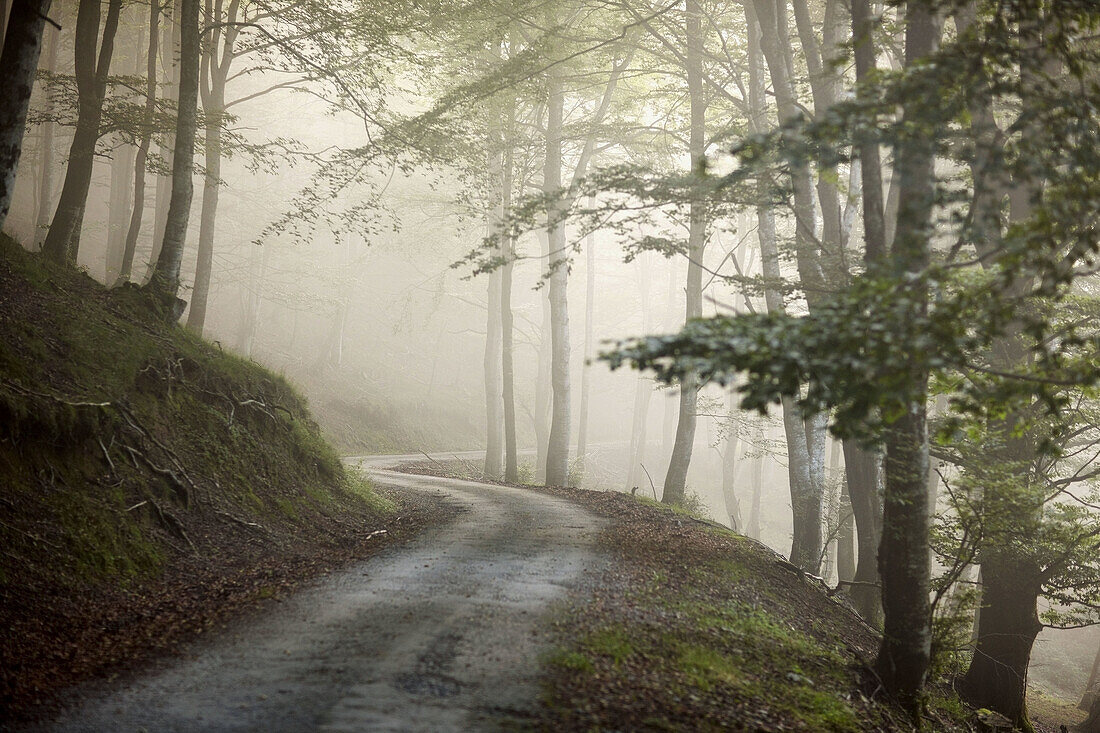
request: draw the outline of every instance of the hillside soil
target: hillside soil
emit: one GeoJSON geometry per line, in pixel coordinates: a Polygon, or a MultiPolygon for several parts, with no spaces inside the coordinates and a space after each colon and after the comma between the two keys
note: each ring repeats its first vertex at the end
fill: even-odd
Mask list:
{"type": "Polygon", "coordinates": [[[319,432],[302,397],[284,379],[234,356],[167,321],[141,289],[130,287],[109,291],[73,268],[52,266],[0,236],[0,629],[0,723],[40,715],[64,688],[80,681],[119,673],[135,662],[169,650],[262,600],[280,597],[304,580],[367,555],[384,542],[400,542],[436,519],[422,499],[379,496],[361,476],[346,470],[319,432]]]}

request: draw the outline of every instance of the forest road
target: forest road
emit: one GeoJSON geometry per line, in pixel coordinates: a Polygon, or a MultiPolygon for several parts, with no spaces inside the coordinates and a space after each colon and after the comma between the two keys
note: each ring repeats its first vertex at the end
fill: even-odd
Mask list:
{"type": "Polygon", "coordinates": [[[273,607],[190,645],[180,658],[168,660],[137,677],[86,690],[80,701],[39,730],[68,731],[447,731],[519,729],[531,726],[538,696],[538,656],[548,642],[539,620],[578,581],[584,568],[602,562],[594,546],[601,521],[567,501],[540,493],[472,482],[402,474],[384,470],[398,459],[358,458],[377,484],[433,494],[458,509],[454,520],[431,529],[413,541],[328,576],[273,607]]]}

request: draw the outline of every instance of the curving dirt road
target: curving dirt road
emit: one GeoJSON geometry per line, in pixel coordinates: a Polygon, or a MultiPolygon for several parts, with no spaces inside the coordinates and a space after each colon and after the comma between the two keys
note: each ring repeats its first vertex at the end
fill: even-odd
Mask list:
{"type": "Polygon", "coordinates": [[[411,456],[360,459],[378,484],[431,493],[458,508],[457,518],[410,543],[328,577],[261,616],[233,626],[193,645],[182,658],[138,679],[96,689],[42,730],[73,731],[440,731],[515,729],[529,723],[537,701],[537,657],[544,643],[536,622],[589,565],[598,562],[593,545],[600,521],[569,502],[533,492],[470,482],[394,473],[384,468],[411,456]]]}

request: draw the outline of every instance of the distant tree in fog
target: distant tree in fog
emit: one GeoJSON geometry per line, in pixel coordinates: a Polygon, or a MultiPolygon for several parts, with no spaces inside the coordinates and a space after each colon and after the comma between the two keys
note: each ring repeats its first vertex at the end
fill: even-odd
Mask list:
{"type": "Polygon", "coordinates": [[[100,39],[101,1],[97,0],[79,0],[75,36],[75,74],[78,97],[78,117],[60,197],[42,249],[43,255],[59,263],[71,263],[76,261],[84,212],[92,176],[95,148],[101,132],[100,125],[121,8],[123,0],[109,0],[100,39]]]}

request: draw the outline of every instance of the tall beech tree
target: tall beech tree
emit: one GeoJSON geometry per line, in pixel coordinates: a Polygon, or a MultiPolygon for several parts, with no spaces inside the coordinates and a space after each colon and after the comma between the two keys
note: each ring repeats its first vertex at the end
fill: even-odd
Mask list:
{"type": "Polygon", "coordinates": [[[97,0],[80,0],[78,7],[75,36],[75,74],[78,97],[78,117],[60,197],[42,248],[43,255],[57,262],[75,262],[78,254],[81,228],[92,175],[96,144],[100,136],[100,124],[121,9],[122,0],[109,0],[100,38],[101,1],[97,0]]]}
{"type": "Polygon", "coordinates": [[[180,286],[180,274],[193,194],[194,149],[198,123],[199,70],[200,56],[199,0],[180,0],[181,53],[180,58],[180,79],[174,154],[172,164],[172,191],[163,243],[147,289],[168,306],[170,319],[176,322],[182,314],[184,304],[177,296],[180,286]]]}

